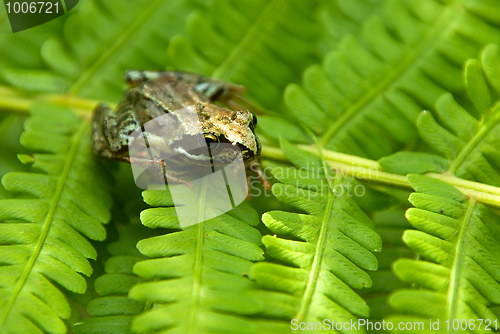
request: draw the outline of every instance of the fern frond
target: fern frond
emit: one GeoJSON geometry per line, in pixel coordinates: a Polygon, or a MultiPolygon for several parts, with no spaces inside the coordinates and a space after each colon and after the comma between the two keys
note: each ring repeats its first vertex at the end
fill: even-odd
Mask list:
{"type": "Polygon", "coordinates": [[[385,170],[399,174],[420,173],[447,173],[461,178],[500,187],[500,125],[500,66],[500,49],[498,45],[491,44],[484,48],[480,56],[481,61],[473,59],[467,61],[464,74],[467,91],[473,105],[465,109],[448,93],[441,96],[436,104],[436,112],[438,120],[429,112],[425,111],[419,116],[417,124],[421,137],[442,156],[424,153],[412,152],[400,152],[380,160],[380,164],[385,170]]]}
{"type": "Polygon", "coordinates": [[[29,150],[47,152],[23,157],[32,162],[33,173],[9,173],[3,177],[2,183],[7,190],[21,194],[20,198],[0,200],[0,297],[0,332],[5,333],[66,333],[66,327],[62,319],[70,317],[70,308],[63,291],[67,290],[76,293],[85,293],[86,281],[80,274],[90,276],[92,269],[87,258],[96,259],[96,252],[87,239],[100,240],[105,239],[105,228],[101,225],[109,220],[110,199],[104,187],[106,182],[102,180],[90,148],[90,126],[68,110],[49,106],[41,106],[34,109],[31,117],[25,122],[25,131],[21,138],[22,144],[29,150]]]}
{"type": "MultiPolygon", "coordinates": [[[[7,172],[18,171],[18,172],[27,171],[27,168],[17,159],[17,155],[26,151],[19,143],[19,139],[21,135],[23,124],[25,120],[25,116],[14,115],[10,115],[0,119],[0,152],[3,152],[0,155],[0,178],[4,176],[7,172]]],[[[4,188],[0,183],[0,199],[13,197],[13,195],[4,189],[4,188]]]]}
{"type": "Polygon", "coordinates": [[[264,236],[263,241],[268,254],[282,264],[267,262],[258,263],[253,266],[251,276],[264,289],[274,291],[265,293],[272,306],[264,315],[282,320],[283,332],[290,332],[290,319],[309,322],[322,321],[327,318],[341,323],[358,317],[369,317],[369,309],[365,301],[353,290],[372,286],[372,280],[364,270],[376,270],[378,266],[377,260],[373,253],[381,251],[382,245],[381,238],[374,230],[374,224],[362,209],[367,203],[372,207],[384,208],[394,203],[390,197],[365,187],[352,179],[336,175],[331,185],[326,176],[321,172],[322,162],[315,156],[297,148],[282,139],[282,149],[292,162],[298,162],[299,169],[282,170],[277,168],[273,174],[278,182],[273,185],[273,192],[279,200],[305,213],[301,214],[279,211],[272,211],[264,214],[262,219],[265,225],[280,237],[264,236]],[[363,198],[355,196],[360,189],[363,189],[363,198]]]}
{"type": "Polygon", "coordinates": [[[362,25],[369,17],[379,13],[383,7],[384,0],[336,0],[334,1],[320,1],[321,5],[318,11],[320,19],[325,31],[325,37],[320,43],[320,49],[324,55],[338,48],[339,44],[346,35],[352,35],[357,36],[360,32],[362,25]]]}
{"type": "Polygon", "coordinates": [[[186,29],[188,37],[177,36],[173,38],[168,49],[169,64],[174,68],[192,71],[244,85],[248,88],[249,95],[261,104],[270,108],[280,106],[282,91],[286,84],[297,79],[303,68],[314,60],[314,41],[318,39],[318,28],[314,16],[315,2],[295,0],[285,1],[277,0],[237,1],[215,0],[204,10],[194,11],[188,18],[186,29]]]}
{"type": "MultiPolygon", "coordinates": [[[[483,205],[477,203],[473,197],[466,197],[458,190],[444,182],[420,175],[412,174],[409,179],[416,192],[410,196],[410,202],[416,207],[408,210],[406,215],[409,221],[418,231],[406,231],[403,237],[404,242],[422,257],[421,261],[402,259],[395,262],[393,266],[394,272],[402,281],[417,284],[421,289],[401,290],[391,296],[389,300],[391,306],[402,315],[393,315],[388,319],[392,322],[420,320],[428,324],[428,319],[441,319],[441,329],[447,329],[443,321],[449,319],[451,324],[454,320],[487,319],[494,320],[498,317],[487,307],[500,303],[500,222],[500,218],[483,205]]],[[[477,328],[471,332],[484,332],[484,324],[481,330],[477,328]]]]}
{"type": "Polygon", "coordinates": [[[135,317],[131,327],[134,332],[169,331],[180,333],[219,333],[226,332],[237,333],[249,331],[248,326],[252,326],[251,321],[242,316],[257,313],[261,308],[260,304],[247,290],[255,286],[246,276],[249,272],[252,262],[264,259],[260,245],[261,234],[253,227],[259,222],[256,212],[246,203],[220,216],[181,230],[169,191],[148,190],[143,193],[144,201],[155,208],[147,209],[140,214],[143,225],[153,228],[164,228],[177,231],[140,241],[136,246],[142,254],[152,258],[137,263],[134,267],[134,272],[145,282],[135,285],[130,291],[129,296],[137,301],[151,305],[151,309],[135,317]]]}
{"type": "Polygon", "coordinates": [[[4,6],[0,6],[0,33],[4,33],[11,32],[11,28],[9,23],[7,13],[4,6]]]}
{"type": "Polygon", "coordinates": [[[134,264],[146,258],[139,253],[135,246],[138,241],[142,239],[153,235],[152,231],[139,224],[131,224],[120,232],[120,236],[118,241],[109,245],[108,249],[112,257],[105,262],[105,274],[96,279],[94,284],[95,290],[101,297],[91,300],[87,307],[88,313],[94,317],[85,319],[81,322],[74,325],[74,331],[78,334],[109,334],[113,333],[122,334],[127,334],[131,333],[130,328],[133,316],[142,313],[145,308],[144,304],[131,299],[127,296],[131,288],[140,281],[138,276],[132,273],[134,264]]]}
{"type": "Polygon", "coordinates": [[[44,42],[59,32],[67,16],[64,15],[56,19],[39,26],[29,29],[29,31],[24,31],[13,34],[4,4],[0,4],[0,49],[4,51],[0,55],[0,83],[6,83],[4,75],[9,75],[9,70],[13,68],[38,69],[43,68],[43,62],[39,50],[44,42]]]}
{"type": "Polygon", "coordinates": [[[371,310],[369,319],[373,322],[380,321],[388,315],[392,311],[387,301],[387,296],[398,289],[410,287],[407,283],[400,281],[391,270],[391,265],[395,260],[403,258],[413,258],[415,255],[404,243],[401,238],[405,230],[412,227],[404,217],[404,212],[399,208],[397,209],[378,212],[374,213],[373,218],[375,226],[375,232],[381,236],[383,244],[383,251],[375,254],[378,261],[378,270],[373,272],[368,272],[374,284],[369,288],[361,290],[359,293],[366,301],[371,310]]]}
{"type": "Polygon", "coordinates": [[[191,7],[190,1],[166,1],[156,0],[145,3],[129,0],[114,0],[105,2],[95,0],[80,2],[76,8],[64,16],[68,16],[63,28],[65,33],[63,37],[57,36],[44,40],[36,50],[29,42],[15,41],[14,45],[30,47],[30,55],[40,61],[32,68],[23,63],[17,66],[15,64],[0,72],[7,82],[13,86],[29,91],[44,92],[70,92],[76,95],[109,101],[118,101],[123,93],[123,73],[127,68],[150,69],[162,69],[166,67],[165,54],[169,39],[174,35],[180,33],[184,25],[184,18],[191,7]]]}
{"type": "Polygon", "coordinates": [[[291,84],[285,89],[284,100],[288,108],[298,120],[316,133],[322,135],[322,144],[326,149],[376,159],[386,156],[418,137],[415,124],[421,110],[431,108],[441,94],[448,91],[460,97],[463,89],[461,82],[461,66],[466,59],[476,56],[480,48],[486,43],[500,41],[500,22],[490,16],[490,11],[498,14],[498,8],[490,6],[488,1],[455,0],[451,1],[427,0],[419,1],[403,0],[389,0],[383,3],[383,14],[369,19],[363,24],[361,37],[346,36],[337,49],[326,56],[322,64],[309,67],[303,74],[302,85],[291,84]]]}
{"type": "Polygon", "coordinates": [[[16,76],[17,70],[24,69],[24,71],[31,73],[31,82],[25,82],[26,86],[34,90],[42,90],[48,92],[53,92],[64,88],[63,81],[55,75],[48,72],[41,55],[40,50],[43,44],[48,40],[59,34],[68,15],[65,15],[39,26],[29,29],[29,31],[23,31],[13,34],[10,25],[3,3],[0,7],[0,35],[0,49],[5,50],[0,55],[0,83],[7,83],[14,84],[20,80],[16,76]]]}

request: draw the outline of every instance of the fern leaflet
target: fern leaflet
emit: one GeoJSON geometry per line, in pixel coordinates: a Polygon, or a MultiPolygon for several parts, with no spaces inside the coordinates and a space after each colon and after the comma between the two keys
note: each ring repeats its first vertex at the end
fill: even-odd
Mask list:
{"type": "Polygon", "coordinates": [[[127,226],[120,233],[120,239],[116,242],[109,245],[108,249],[112,256],[105,264],[105,274],[96,279],[94,284],[95,290],[101,297],[91,300],[87,307],[88,313],[94,317],[85,319],[81,322],[74,325],[74,329],[77,334],[108,334],[112,333],[127,334],[131,333],[130,328],[133,316],[141,313],[145,310],[145,305],[127,297],[130,290],[139,280],[138,276],[133,274],[133,265],[144,258],[137,250],[135,246],[138,241],[147,237],[152,236],[152,231],[139,224],[132,224],[127,226]]]}
{"type": "Polygon", "coordinates": [[[373,218],[375,226],[375,231],[381,236],[383,243],[383,251],[375,254],[379,263],[377,271],[368,272],[374,284],[369,288],[361,290],[359,293],[366,301],[371,310],[370,315],[370,321],[374,322],[376,321],[380,322],[392,311],[387,300],[387,296],[398,289],[409,287],[410,284],[400,281],[392,271],[392,264],[395,260],[403,258],[414,258],[415,254],[406,246],[402,240],[402,236],[405,230],[411,226],[404,217],[402,211],[399,207],[398,209],[378,212],[374,213],[373,218]]]}
{"type": "Polygon", "coordinates": [[[173,38],[167,52],[170,65],[175,68],[197,72],[245,85],[248,89],[249,95],[264,106],[276,108],[280,106],[282,90],[287,83],[296,79],[302,69],[314,60],[314,51],[311,47],[311,42],[317,39],[317,28],[314,18],[315,1],[299,1],[295,0],[285,1],[277,0],[269,1],[263,0],[242,2],[242,1],[215,0],[204,10],[196,11],[189,16],[186,28],[188,37],[177,36],[173,38]]]}
{"type": "MultiPolygon", "coordinates": [[[[19,143],[19,139],[22,132],[22,127],[25,120],[25,117],[14,115],[10,115],[0,120],[0,150],[2,153],[0,156],[0,177],[3,177],[7,172],[18,171],[27,171],[27,168],[17,159],[17,155],[21,152],[26,153],[25,151],[19,143]]],[[[14,195],[6,191],[0,184],[0,199],[12,197],[14,195]]]]}
{"type": "Polygon", "coordinates": [[[5,175],[2,180],[3,187],[12,192],[22,194],[19,198],[0,201],[0,279],[0,332],[5,333],[66,333],[66,326],[62,320],[70,317],[70,308],[64,294],[65,290],[77,293],[85,293],[86,281],[79,273],[90,277],[92,270],[87,258],[96,259],[96,251],[84,237],[96,240],[104,240],[106,234],[103,226],[109,219],[110,198],[103,187],[106,183],[95,171],[99,169],[90,150],[90,136],[88,123],[80,119],[69,110],[48,106],[39,106],[33,110],[32,115],[26,122],[21,141],[25,148],[46,153],[20,157],[24,162],[31,162],[34,173],[15,172],[5,175]]]}
{"type": "Polygon", "coordinates": [[[141,253],[151,258],[137,263],[134,267],[134,272],[145,282],[135,285],[130,291],[129,296],[137,301],[151,305],[151,309],[136,317],[131,325],[134,332],[159,331],[182,333],[196,333],[229,332],[233,333],[248,332],[248,327],[256,326],[243,316],[260,312],[261,304],[247,291],[255,285],[245,277],[249,272],[252,261],[258,261],[263,259],[260,243],[260,233],[252,227],[259,223],[256,213],[246,202],[228,213],[198,224],[189,226],[181,230],[169,191],[149,190],[142,193],[146,203],[156,207],[141,212],[141,220],[144,225],[151,228],[164,228],[177,231],[140,241],[137,246],[141,253]]]}
{"type": "Polygon", "coordinates": [[[326,149],[376,159],[389,155],[404,145],[418,139],[415,124],[421,110],[431,108],[438,97],[448,90],[461,99],[462,86],[460,78],[461,66],[466,59],[474,57],[484,43],[500,41],[500,21],[491,18],[490,11],[498,12],[498,8],[490,6],[487,1],[454,0],[450,1],[428,0],[419,1],[405,0],[386,0],[383,5],[383,14],[370,18],[363,24],[360,38],[346,36],[337,49],[326,56],[322,64],[309,67],[303,74],[302,85],[291,84],[285,89],[284,102],[295,118],[315,132],[322,135],[322,144],[326,149]]]}
{"type": "MultiPolygon", "coordinates": [[[[422,256],[423,260],[419,261],[406,259],[401,259],[395,262],[393,267],[396,274],[403,281],[417,284],[421,289],[403,290],[397,292],[388,299],[392,307],[402,314],[392,316],[388,319],[395,323],[402,321],[425,321],[427,325],[429,318],[453,321],[454,320],[487,319],[494,320],[498,317],[487,307],[500,303],[500,238],[500,218],[483,205],[477,203],[473,197],[467,197],[453,187],[441,181],[418,175],[413,174],[409,176],[412,186],[418,191],[410,196],[410,201],[417,207],[408,210],[406,215],[410,223],[420,231],[405,231],[403,239],[407,245],[422,256]]],[[[484,325],[481,329],[477,328],[472,332],[484,332],[484,325]]],[[[441,329],[446,329],[446,325],[442,323],[441,329]]]]}
{"type": "Polygon", "coordinates": [[[498,65],[500,61],[500,46],[491,44],[484,48],[481,54],[481,61],[471,59],[467,61],[464,74],[466,82],[467,91],[474,105],[466,110],[456,102],[449,93],[442,95],[436,104],[437,115],[439,124],[430,112],[425,111],[420,115],[417,125],[422,138],[443,156],[416,152],[400,152],[380,160],[380,164],[385,170],[399,174],[420,173],[447,173],[457,177],[495,186],[500,186],[500,175],[498,171],[500,166],[500,83],[498,79],[500,72],[498,65]]]}
{"type": "Polygon", "coordinates": [[[320,49],[324,55],[333,50],[337,49],[340,43],[345,36],[350,34],[356,36],[361,33],[360,29],[362,25],[369,17],[379,13],[383,8],[383,4],[385,0],[376,0],[372,1],[360,0],[338,0],[334,1],[322,1],[318,11],[320,19],[326,33],[324,38],[320,43],[320,49]]]}
{"type": "Polygon", "coordinates": [[[183,18],[191,7],[191,2],[177,0],[165,2],[160,0],[150,1],[146,4],[130,0],[103,1],[83,1],[73,10],[64,16],[64,35],[54,36],[42,39],[43,35],[33,34],[37,39],[32,41],[33,37],[16,39],[12,47],[29,50],[29,56],[37,60],[29,62],[10,62],[8,68],[0,72],[5,81],[15,87],[34,92],[69,92],[84,97],[110,101],[118,101],[122,94],[124,84],[122,78],[124,71],[129,68],[148,69],[161,69],[166,67],[165,52],[169,39],[175,34],[179,33],[184,24],[183,18]],[[90,25],[88,17],[93,17],[90,25]]]}
{"type": "Polygon", "coordinates": [[[373,223],[360,207],[367,203],[383,208],[391,205],[393,201],[387,195],[365,188],[356,181],[337,175],[331,185],[325,175],[306,168],[317,168],[323,166],[322,161],[312,154],[300,150],[282,139],[282,148],[290,160],[298,163],[299,169],[292,169],[286,172],[279,168],[272,174],[280,182],[273,185],[273,192],[279,200],[306,213],[301,214],[279,211],[272,211],[263,215],[263,222],[272,232],[287,238],[267,236],[263,236],[263,242],[269,255],[284,264],[266,262],[254,264],[251,276],[262,288],[273,291],[263,293],[265,299],[269,304],[267,312],[262,315],[281,319],[281,332],[290,332],[290,320],[313,322],[329,319],[340,322],[349,321],[357,316],[369,317],[369,309],[365,301],[352,290],[372,286],[372,280],[364,270],[376,270],[378,265],[373,253],[381,250],[382,245],[380,237],[375,233],[373,223]],[[362,188],[366,191],[363,198],[356,198],[352,192],[362,188]]]}

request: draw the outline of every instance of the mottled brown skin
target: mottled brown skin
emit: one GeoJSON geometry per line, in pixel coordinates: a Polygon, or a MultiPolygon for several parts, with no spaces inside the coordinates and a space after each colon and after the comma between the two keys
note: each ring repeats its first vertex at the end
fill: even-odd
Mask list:
{"type": "MultiPolygon", "coordinates": [[[[155,144],[157,149],[169,152],[181,149],[180,145],[190,136],[199,135],[199,129],[178,117],[179,110],[192,105],[198,114],[200,123],[205,136],[210,139],[216,138],[222,143],[227,143],[239,147],[245,163],[249,163],[260,154],[261,147],[255,132],[256,118],[254,114],[242,107],[237,110],[221,107],[213,103],[217,99],[226,101],[236,92],[244,90],[243,87],[189,73],[179,72],[150,72],[128,71],[125,76],[128,83],[133,85],[125,94],[115,113],[106,105],[101,103],[96,107],[93,120],[93,151],[102,158],[132,162],[128,154],[128,145],[130,136],[133,131],[144,124],[166,113],[170,113],[175,121],[165,125],[160,129],[154,131],[155,135],[147,134],[155,144]],[[161,132],[168,133],[168,142],[161,136],[161,132]]],[[[235,150],[223,148],[213,153],[212,159],[217,162],[232,162],[239,153],[235,150]]],[[[183,183],[180,178],[182,173],[177,170],[171,177],[183,183]]],[[[143,161],[135,162],[154,163],[160,163],[156,161],[150,161],[145,157],[143,161]]],[[[169,166],[165,166],[165,170],[168,174],[169,166]]],[[[189,161],[189,157],[185,155],[184,160],[189,161]]],[[[197,164],[195,159],[189,162],[197,164]]]]}

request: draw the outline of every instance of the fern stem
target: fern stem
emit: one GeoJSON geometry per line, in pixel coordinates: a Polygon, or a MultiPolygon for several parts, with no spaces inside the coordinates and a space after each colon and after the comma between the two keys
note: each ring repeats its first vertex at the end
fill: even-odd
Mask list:
{"type": "MultiPolygon", "coordinates": [[[[335,196],[332,193],[341,180],[341,178],[335,178],[335,184],[332,184],[331,179],[327,176],[327,180],[330,188],[328,200],[324,210],[321,228],[319,235],[319,238],[316,244],[315,254],[312,266],[309,275],[308,282],[300,303],[299,309],[295,317],[300,322],[304,321],[306,315],[309,309],[321,270],[321,266],[323,259],[326,237],[327,239],[327,229],[329,224],[329,220],[332,210],[335,196]]],[[[318,144],[319,149],[319,153],[323,161],[325,160],[321,148],[318,144]]]]}
{"type": "Polygon", "coordinates": [[[479,130],[473,138],[467,144],[463,149],[450,167],[448,171],[451,174],[455,174],[455,173],[471,153],[478,145],[500,122],[500,106],[497,106],[493,111],[493,117],[483,124],[479,130]]]}
{"type": "MultiPolygon", "coordinates": [[[[358,179],[386,185],[394,187],[399,187],[413,189],[408,180],[407,176],[384,172],[378,162],[371,160],[332,151],[323,150],[323,154],[329,166],[344,177],[349,176],[358,179]]],[[[426,176],[438,179],[456,187],[465,195],[476,198],[477,201],[484,204],[500,208],[500,188],[484,184],[462,179],[448,173],[443,174],[431,173],[426,174],[426,176]]],[[[261,156],[275,160],[288,161],[288,159],[281,149],[274,147],[265,146],[262,151],[261,156]]],[[[299,148],[312,153],[318,155],[316,146],[302,145],[298,145],[299,148]]]]}
{"type": "Polygon", "coordinates": [[[3,97],[0,101],[0,110],[6,111],[10,111],[18,113],[28,113],[30,107],[32,103],[32,101],[15,97],[3,97]]]}
{"type": "MultiPolygon", "coordinates": [[[[43,94],[32,96],[27,96],[16,90],[5,86],[0,86],[0,110],[5,111],[10,111],[18,113],[28,113],[32,105],[36,103],[53,103],[58,105],[72,108],[75,113],[85,119],[89,119],[94,108],[100,101],[77,97],[77,96],[66,94],[43,94]]],[[[108,101],[107,103],[113,107],[116,105],[108,101]]]]}
{"type": "Polygon", "coordinates": [[[198,305],[201,286],[202,267],[203,255],[204,227],[205,216],[204,215],[206,211],[206,205],[205,201],[208,188],[208,179],[204,178],[202,181],[201,195],[199,198],[199,212],[198,217],[197,232],[197,237],[194,262],[193,287],[191,293],[191,303],[188,317],[187,332],[190,333],[195,333],[196,323],[196,309],[198,305]]]}
{"type": "Polygon", "coordinates": [[[456,15],[456,11],[461,8],[461,2],[454,1],[450,4],[446,4],[447,8],[443,9],[442,13],[435,21],[434,25],[427,34],[424,35],[420,43],[411,47],[412,52],[402,59],[399,64],[394,70],[390,72],[373,88],[352,105],[345,113],[331,125],[322,137],[321,142],[323,146],[328,146],[328,144],[337,133],[351,121],[353,120],[355,115],[362,111],[362,109],[374,101],[381,93],[385,91],[402,76],[418,63],[418,59],[424,59],[422,55],[434,48],[429,47],[437,42],[439,36],[448,34],[449,29],[453,29],[453,27],[445,28],[456,15]]]}
{"type": "MultiPolygon", "coordinates": [[[[460,280],[463,275],[461,272],[464,256],[463,251],[463,247],[465,236],[468,226],[471,221],[471,217],[473,213],[473,210],[476,204],[476,199],[472,197],[469,198],[468,205],[462,224],[460,224],[461,228],[455,248],[454,261],[451,270],[450,283],[448,291],[448,310],[447,319],[453,320],[457,318],[457,309],[460,298],[459,296],[460,280]]],[[[451,331],[455,333],[455,330],[451,331]]]]}
{"type": "Polygon", "coordinates": [[[88,122],[82,122],[79,128],[72,139],[72,141],[65,164],[56,189],[53,196],[48,212],[43,223],[41,233],[23,273],[16,285],[5,307],[4,312],[0,318],[0,330],[7,318],[7,317],[19,294],[22,290],[36,262],[51,228],[54,216],[58,207],[61,196],[66,185],[69,173],[76,155],[80,140],[88,125],[88,122]]]}
{"type": "MultiPolygon", "coordinates": [[[[324,246],[327,232],[328,222],[333,206],[334,196],[330,194],[323,216],[321,230],[319,234],[319,239],[316,245],[315,254],[312,266],[310,272],[309,277],[305,291],[302,297],[298,312],[295,317],[299,323],[303,321],[306,315],[314,293],[315,288],[317,284],[318,277],[320,273],[322,260],[324,251],[324,246]]],[[[337,178],[337,184],[340,180],[340,178],[337,178]]]]}

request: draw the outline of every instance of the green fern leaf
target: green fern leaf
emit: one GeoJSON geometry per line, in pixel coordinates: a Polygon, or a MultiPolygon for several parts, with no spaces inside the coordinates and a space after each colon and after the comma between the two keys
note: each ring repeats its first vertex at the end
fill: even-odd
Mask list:
{"type": "MultiPolygon", "coordinates": [[[[123,93],[124,82],[122,78],[125,70],[129,68],[148,69],[162,69],[166,67],[165,52],[169,40],[172,36],[181,32],[184,24],[183,18],[191,7],[190,1],[175,0],[166,2],[159,0],[143,3],[131,0],[116,0],[103,2],[94,0],[80,2],[76,8],[64,16],[68,17],[64,23],[64,35],[46,38],[41,41],[21,40],[16,39],[14,46],[30,49],[29,55],[38,61],[31,66],[27,66],[27,62],[11,63],[0,71],[0,77],[10,84],[24,90],[39,92],[70,92],[79,96],[110,101],[118,101],[123,93]],[[93,18],[90,25],[88,17],[93,18]]],[[[38,34],[34,34],[38,39],[42,39],[38,34]]]]}
{"type": "Polygon", "coordinates": [[[301,85],[291,84],[287,87],[284,96],[285,104],[297,120],[322,137],[322,144],[326,149],[376,159],[389,155],[405,144],[418,139],[418,134],[415,125],[421,109],[430,109],[441,94],[448,91],[462,98],[461,66],[466,59],[476,56],[483,44],[500,41],[500,21],[492,18],[491,13],[498,13],[498,8],[491,6],[488,1],[475,1],[461,0],[447,1],[431,0],[415,1],[387,0],[382,5],[381,13],[366,20],[360,29],[359,38],[347,36],[338,44],[338,48],[327,55],[321,65],[314,65],[304,71],[301,85]]]}
{"type": "Polygon", "coordinates": [[[246,86],[251,97],[266,107],[279,107],[283,87],[298,77],[302,69],[313,61],[314,50],[310,45],[317,39],[318,31],[314,18],[315,2],[295,0],[285,1],[278,0],[238,1],[217,0],[211,2],[207,9],[193,12],[189,17],[186,28],[188,37],[177,36],[173,38],[168,49],[169,64],[174,68],[192,71],[219,78],[246,86]]]}
{"type": "Polygon", "coordinates": [[[137,224],[131,224],[120,232],[120,239],[116,242],[109,245],[108,249],[112,256],[105,264],[105,274],[96,279],[94,284],[95,290],[101,297],[94,299],[88,304],[87,309],[88,313],[94,317],[85,319],[81,322],[74,325],[74,329],[77,334],[109,334],[113,333],[122,334],[127,334],[131,333],[130,328],[133,316],[142,313],[145,308],[144,304],[126,297],[133,286],[139,282],[139,278],[133,274],[133,265],[146,257],[139,253],[135,246],[138,241],[144,238],[154,235],[153,231],[137,224]]]}
{"type": "Polygon", "coordinates": [[[369,320],[372,322],[380,322],[389,314],[393,312],[390,307],[387,300],[387,296],[391,293],[399,289],[408,288],[410,284],[400,281],[392,271],[392,263],[397,260],[403,258],[414,258],[415,254],[406,246],[402,240],[403,232],[411,226],[405,218],[401,208],[378,212],[374,213],[373,218],[375,226],[375,231],[381,236],[383,243],[383,251],[375,254],[379,264],[378,271],[368,272],[374,284],[369,288],[359,291],[359,293],[366,301],[371,310],[369,320]]]}
{"type": "Polygon", "coordinates": [[[484,48],[481,54],[481,61],[475,60],[466,61],[465,74],[467,91],[474,105],[466,110],[455,101],[451,94],[447,93],[441,96],[436,104],[436,111],[439,123],[430,112],[425,111],[420,115],[417,125],[422,138],[433,148],[445,157],[416,152],[400,152],[380,160],[380,164],[385,170],[399,174],[420,173],[442,173],[446,172],[457,177],[495,186],[500,186],[500,175],[498,171],[500,164],[500,102],[500,90],[497,90],[497,77],[500,72],[494,64],[500,62],[500,46],[491,44],[484,48]]]}
{"type": "MultiPolygon", "coordinates": [[[[394,272],[402,281],[417,284],[421,289],[401,290],[390,297],[389,302],[394,309],[403,314],[391,316],[388,320],[394,323],[401,321],[424,321],[427,327],[429,317],[435,320],[441,319],[441,329],[447,329],[443,321],[449,319],[451,324],[454,320],[487,319],[494,320],[498,317],[487,307],[500,303],[500,238],[500,218],[483,205],[477,203],[473,197],[468,198],[455,188],[441,181],[418,175],[410,175],[409,180],[417,192],[410,196],[410,200],[416,208],[409,209],[406,215],[409,221],[418,231],[407,230],[403,237],[405,243],[423,258],[419,261],[406,259],[394,262],[394,272]]],[[[484,332],[484,325],[481,331],[476,327],[476,332],[484,332]]]]}
{"type": "Polygon", "coordinates": [[[296,143],[307,143],[309,142],[308,138],[301,127],[296,124],[295,123],[280,117],[270,116],[265,116],[263,117],[259,116],[258,122],[259,122],[257,130],[260,134],[264,133],[265,137],[271,139],[278,142],[281,137],[289,141],[292,141],[296,143]]]}
{"type": "Polygon", "coordinates": [[[273,185],[273,192],[279,200],[306,213],[302,214],[279,211],[272,211],[264,214],[262,220],[269,229],[281,237],[263,236],[263,242],[269,255],[283,264],[267,262],[258,263],[253,266],[251,277],[264,289],[274,291],[262,293],[267,302],[274,300],[264,316],[282,319],[282,332],[290,332],[290,319],[309,322],[321,321],[328,319],[340,322],[349,321],[357,316],[369,317],[369,309],[365,301],[352,290],[373,286],[371,278],[363,269],[372,271],[377,270],[378,264],[373,252],[380,252],[382,245],[380,237],[374,230],[374,224],[361,208],[369,202],[371,207],[386,208],[394,203],[389,196],[365,187],[352,179],[337,175],[332,186],[321,169],[322,163],[313,159],[305,152],[282,140],[282,149],[292,161],[309,161],[308,166],[298,165],[299,169],[277,169],[272,173],[278,182],[273,185]],[[364,198],[360,201],[356,195],[359,189],[363,189],[364,198]],[[302,155],[301,160],[296,157],[302,155]]]}
{"type": "Polygon", "coordinates": [[[382,4],[386,0],[376,0],[372,1],[360,0],[338,0],[334,1],[322,1],[321,6],[318,11],[321,22],[324,26],[325,34],[324,40],[321,41],[319,49],[325,54],[338,48],[339,44],[345,36],[350,34],[357,36],[360,32],[362,25],[369,17],[379,13],[383,8],[382,4]]]}
{"type": "Polygon", "coordinates": [[[0,200],[0,280],[0,331],[7,333],[66,333],[66,327],[62,319],[70,317],[70,308],[64,294],[65,290],[76,293],[85,293],[86,281],[80,274],[90,276],[92,269],[87,258],[96,259],[96,252],[84,236],[94,240],[104,240],[106,231],[102,225],[109,220],[110,199],[103,187],[106,183],[95,171],[99,171],[90,149],[90,126],[68,110],[49,106],[41,106],[34,109],[31,117],[25,122],[25,131],[21,138],[22,144],[29,150],[47,152],[32,155],[34,173],[11,172],[3,177],[2,183],[6,189],[12,192],[22,194],[21,198],[0,200]]]}
{"type": "Polygon", "coordinates": [[[0,31],[1,33],[10,32],[11,30],[10,25],[8,19],[7,13],[4,7],[0,7],[0,31]]]}
{"type": "MultiPolygon", "coordinates": [[[[18,153],[26,153],[26,149],[23,149],[19,142],[19,138],[22,132],[22,127],[26,117],[15,115],[11,115],[0,119],[0,150],[2,153],[0,156],[0,178],[4,176],[7,172],[18,171],[20,172],[28,170],[17,158],[18,153]]],[[[4,189],[4,187],[0,184],[0,199],[13,197],[13,195],[4,189]]]]}
{"type": "Polygon", "coordinates": [[[155,331],[170,331],[179,333],[246,332],[248,326],[256,326],[242,316],[257,313],[261,308],[261,304],[247,291],[255,285],[245,277],[249,272],[252,261],[263,260],[262,251],[259,246],[261,235],[253,226],[258,225],[258,215],[246,202],[227,213],[199,224],[189,226],[181,230],[169,191],[157,191],[149,190],[142,193],[146,203],[156,207],[141,212],[141,221],[146,227],[174,229],[178,231],[139,241],[137,247],[140,252],[152,259],[139,262],[134,266],[134,271],[144,282],[136,285],[130,290],[129,297],[152,306],[150,310],[136,317],[131,325],[134,332],[155,331]]]}
{"type": "Polygon", "coordinates": [[[0,49],[4,50],[0,56],[0,83],[5,83],[9,80],[4,76],[13,69],[41,69],[45,67],[39,50],[45,41],[49,39],[59,32],[67,16],[64,15],[43,25],[32,28],[28,31],[24,31],[13,34],[11,29],[6,10],[3,4],[0,7],[0,49]]]}

